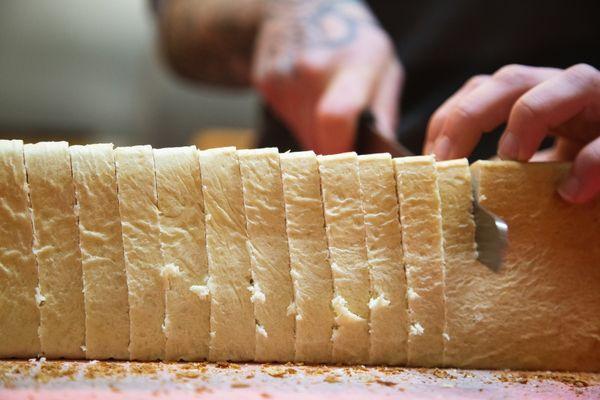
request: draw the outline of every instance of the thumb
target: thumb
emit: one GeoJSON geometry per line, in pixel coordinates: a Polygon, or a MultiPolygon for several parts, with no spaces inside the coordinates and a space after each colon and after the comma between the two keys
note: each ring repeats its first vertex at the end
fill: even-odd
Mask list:
{"type": "Polygon", "coordinates": [[[572,203],[584,203],[589,201],[600,194],[600,136],[582,149],[575,159],[570,173],[566,180],[562,183],[558,190],[559,194],[566,200],[572,203]]]}

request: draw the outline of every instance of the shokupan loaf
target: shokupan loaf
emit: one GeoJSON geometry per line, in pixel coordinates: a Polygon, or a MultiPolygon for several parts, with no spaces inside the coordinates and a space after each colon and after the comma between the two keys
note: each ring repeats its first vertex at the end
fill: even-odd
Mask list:
{"type": "Polygon", "coordinates": [[[504,369],[544,369],[600,372],[600,199],[584,205],[566,204],[555,191],[568,172],[569,164],[522,164],[511,162],[479,162],[470,167],[465,159],[437,163],[429,156],[393,160],[386,154],[357,156],[353,153],[317,158],[313,152],[279,154],[273,149],[236,152],[235,147],[198,152],[194,147],[153,150],[150,146],[111,149],[111,145],[72,146],[69,152],[66,142],[24,145],[19,141],[0,141],[0,353],[1,357],[98,358],[258,361],[435,366],[504,369]],[[494,272],[477,261],[472,205],[474,184],[479,203],[506,220],[509,226],[509,242],[504,265],[494,272]]]}
{"type": "Polygon", "coordinates": [[[358,159],[356,153],[345,153],[318,157],[326,227],[334,289],[333,305],[336,326],[332,335],[333,347],[333,362],[346,364],[369,363],[369,310],[370,290],[369,271],[367,257],[364,219],[358,171],[358,159]]]}
{"type": "Polygon", "coordinates": [[[38,331],[40,317],[35,295],[38,283],[37,267],[32,247],[33,235],[28,199],[28,188],[23,156],[23,142],[19,140],[0,140],[0,358],[24,358],[37,356],[40,351],[38,331]]]}
{"type": "Polygon", "coordinates": [[[286,362],[294,359],[294,300],[293,287],[290,273],[289,250],[286,236],[285,215],[279,154],[276,148],[238,150],[242,182],[244,203],[249,241],[249,250],[253,280],[252,297],[256,322],[256,351],[254,359],[261,362],[286,362]]]}
{"type": "Polygon", "coordinates": [[[406,364],[407,354],[407,325],[406,282],[402,246],[402,234],[399,217],[399,211],[393,162],[389,154],[359,155],[359,172],[366,231],[366,243],[368,259],[370,265],[372,294],[369,305],[370,311],[370,364],[401,365],[406,364]]]}
{"type": "Polygon", "coordinates": [[[313,151],[284,153],[280,156],[286,217],[286,228],[289,247],[291,273],[294,287],[295,309],[295,361],[309,363],[330,363],[332,355],[332,337],[334,318],[331,302],[333,295],[332,274],[328,259],[328,251],[317,158],[313,151]]]}
{"type": "Polygon", "coordinates": [[[130,338],[129,349],[131,360],[150,360],[163,359],[165,354],[165,336],[163,328],[165,308],[165,290],[161,276],[164,263],[160,247],[160,241],[154,160],[151,146],[116,147],[115,153],[119,207],[121,216],[122,232],[128,289],[130,324],[130,338]]]}
{"type": "Polygon", "coordinates": [[[435,163],[433,156],[417,156],[394,159],[397,182],[403,238],[404,260],[406,269],[409,328],[407,361],[409,366],[441,366],[443,357],[444,299],[444,282],[441,211],[435,163]]]}
{"type": "Polygon", "coordinates": [[[173,148],[155,149],[154,154],[159,216],[161,250],[165,264],[162,274],[167,286],[165,304],[165,321],[164,325],[166,338],[165,357],[169,360],[202,360],[208,357],[210,302],[207,284],[208,272],[205,237],[205,219],[198,152],[194,146],[173,148]]]}
{"type": "Polygon", "coordinates": [[[200,156],[206,217],[206,239],[209,274],[209,286],[211,301],[209,360],[216,361],[247,361],[254,360],[255,352],[255,334],[256,330],[254,312],[249,288],[252,284],[250,258],[248,252],[248,239],[244,209],[241,177],[238,156],[234,147],[229,147],[201,151],[200,156]]]}
{"type": "MultiPolygon", "coordinates": [[[[506,221],[509,227],[509,242],[504,264],[496,273],[490,273],[484,266],[473,261],[473,254],[462,245],[457,250],[462,253],[462,265],[451,268],[446,291],[447,303],[455,309],[449,316],[448,324],[447,361],[452,366],[474,368],[544,369],[579,371],[600,371],[600,238],[600,198],[585,205],[574,205],[565,203],[556,192],[556,187],[568,172],[569,164],[541,163],[523,164],[512,162],[479,161],[472,166],[479,203],[506,221]]],[[[464,207],[455,209],[463,214],[461,220],[472,228],[471,215],[465,212],[464,207]]],[[[463,235],[467,249],[471,244],[471,233],[463,235]]],[[[466,187],[462,186],[462,197],[467,198],[466,187]]]]}
{"type": "Polygon", "coordinates": [[[85,318],[82,276],[82,268],[78,226],[75,211],[75,197],[68,146],[67,142],[43,142],[34,144],[25,144],[24,151],[30,194],[34,235],[34,252],[38,266],[39,292],[37,297],[40,308],[40,325],[39,332],[42,354],[50,358],[84,358],[85,340],[85,318]]]}
{"type": "Polygon", "coordinates": [[[79,242],[82,253],[83,288],[85,301],[86,359],[129,359],[129,308],[120,214],[118,202],[114,154],[112,144],[94,144],[83,146],[70,146],[70,154],[77,202],[79,234],[79,242]]]}

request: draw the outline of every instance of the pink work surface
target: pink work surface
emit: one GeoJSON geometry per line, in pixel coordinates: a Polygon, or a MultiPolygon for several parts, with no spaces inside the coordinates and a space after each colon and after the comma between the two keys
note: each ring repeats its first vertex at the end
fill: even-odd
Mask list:
{"type": "Polygon", "coordinates": [[[342,367],[256,364],[161,363],[74,361],[46,361],[42,359],[26,361],[0,361],[0,400],[43,399],[69,400],[74,399],[275,399],[312,399],[331,398],[335,400],[356,399],[504,399],[508,398],[529,399],[600,399],[600,374],[536,372],[487,371],[367,367],[342,367]]]}

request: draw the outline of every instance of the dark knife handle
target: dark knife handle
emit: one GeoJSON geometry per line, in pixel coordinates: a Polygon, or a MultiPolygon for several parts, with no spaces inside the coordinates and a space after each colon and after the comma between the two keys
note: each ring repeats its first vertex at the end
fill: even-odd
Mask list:
{"type": "Polygon", "coordinates": [[[362,112],[359,117],[357,127],[357,132],[355,142],[355,151],[359,154],[390,153],[394,158],[415,155],[397,141],[392,139],[388,139],[379,132],[376,125],[376,120],[374,114],[368,109],[362,112]]]}

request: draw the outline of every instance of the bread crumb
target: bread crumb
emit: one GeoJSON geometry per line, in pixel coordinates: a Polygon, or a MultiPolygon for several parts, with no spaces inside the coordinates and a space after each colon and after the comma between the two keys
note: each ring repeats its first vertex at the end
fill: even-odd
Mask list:
{"type": "Polygon", "coordinates": [[[43,295],[42,295],[39,287],[38,285],[35,289],[35,299],[38,306],[42,306],[44,305],[46,301],[46,297],[43,295]]]}
{"type": "Polygon", "coordinates": [[[192,293],[196,294],[200,299],[206,299],[209,297],[210,293],[208,286],[209,285],[191,285],[189,289],[192,293]]]}
{"type": "Polygon", "coordinates": [[[418,322],[411,325],[409,331],[410,335],[417,336],[423,335],[424,334],[424,330],[423,326],[419,323],[418,322]]]}
{"type": "Polygon", "coordinates": [[[374,310],[372,309],[384,308],[390,305],[391,304],[389,300],[385,298],[386,297],[382,294],[375,298],[371,298],[369,301],[368,305],[369,309],[374,310]]]}
{"type": "Polygon", "coordinates": [[[266,330],[262,325],[258,324],[256,324],[256,333],[264,337],[264,338],[268,338],[268,335],[266,330]]]}

